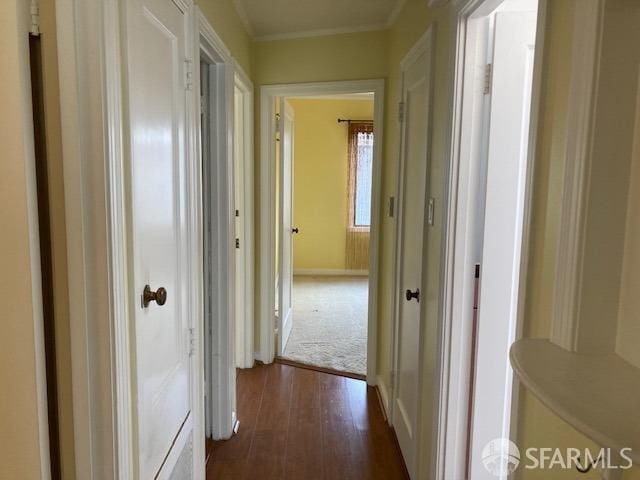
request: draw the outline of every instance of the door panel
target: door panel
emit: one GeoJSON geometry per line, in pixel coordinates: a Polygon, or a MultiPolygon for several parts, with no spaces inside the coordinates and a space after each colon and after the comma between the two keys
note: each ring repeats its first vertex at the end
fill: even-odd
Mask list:
{"type": "Polygon", "coordinates": [[[536,11],[523,12],[499,12],[495,15],[492,88],[490,102],[485,209],[477,341],[476,374],[474,395],[470,470],[472,479],[496,478],[485,469],[480,460],[484,446],[494,438],[510,438],[511,397],[513,373],[508,361],[509,349],[515,338],[519,274],[523,221],[524,184],[528,146],[529,118],[536,21],[536,11]]]}
{"type": "Polygon", "coordinates": [[[185,181],[186,155],[185,126],[185,89],[186,21],[184,13],[170,0],[135,0],[127,2],[128,97],[129,101],[131,182],[130,186],[132,267],[135,304],[134,350],[137,433],[140,478],[149,479],[160,473],[161,466],[177,436],[190,434],[180,430],[190,411],[188,332],[186,277],[185,181]],[[167,292],[166,303],[162,306],[153,301],[145,309],[139,299],[146,284],[154,291],[163,286],[167,292]]]}
{"type": "Polygon", "coordinates": [[[292,240],[293,198],[293,164],[294,160],[293,147],[294,123],[294,112],[289,103],[282,99],[280,106],[281,117],[280,124],[280,156],[282,160],[280,174],[280,229],[281,233],[279,259],[280,263],[279,268],[278,354],[283,355],[293,324],[292,297],[293,269],[293,244],[292,240]]]}
{"type": "Polygon", "coordinates": [[[422,287],[422,260],[426,198],[428,149],[427,136],[430,105],[428,53],[423,53],[403,74],[403,100],[406,112],[403,127],[403,176],[400,242],[399,276],[400,300],[396,352],[396,379],[393,415],[393,422],[410,477],[415,479],[417,472],[416,446],[418,429],[419,391],[420,340],[421,336],[420,305],[418,299],[407,300],[404,293],[408,290],[414,292],[422,287]]]}

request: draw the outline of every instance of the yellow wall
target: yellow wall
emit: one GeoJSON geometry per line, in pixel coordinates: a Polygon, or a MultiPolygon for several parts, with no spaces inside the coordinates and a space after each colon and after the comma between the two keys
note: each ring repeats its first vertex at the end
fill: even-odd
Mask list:
{"type": "Polygon", "coordinates": [[[246,31],[237,13],[233,4],[233,0],[195,0],[197,4],[216,32],[230,51],[232,56],[237,60],[247,75],[251,76],[251,40],[246,31]]]}
{"type": "Polygon", "coordinates": [[[39,282],[39,275],[32,279],[32,261],[38,269],[39,254],[30,250],[29,237],[37,233],[37,225],[29,225],[27,197],[36,184],[28,184],[28,170],[33,168],[33,143],[28,143],[33,131],[30,95],[28,40],[29,14],[24,2],[16,0],[5,0],[0,3],[0,134],[2,150],[0,157],[0,225],[4,226],[0,239],[0,295],[2,335],[0,335],[0,377],[3,387],[0,397],[0,465],[2,478],[28,480],[41,478],[41,467],[38,431],[38,415],[36,395],[36,338],[32,295],[40,293],[33,291],[32,284],[39,282]]]}
{"type": "MultiPolygon", "coordinates": [[[[260,85],[329,81],[371,79],[387,78],[387,31],[374,31],[370,32],[252,43],[252,78],[255,89],[255,154],[254,159],[256,176],[258,180],[261,167],[260,150],[260,94],[259,89],[260,85]]],[[[260,211],[260,196],[261,186],[256,179],[255,202],[255,213],[260,211]]],[[[256,321],[254,332],[255,349],[260,350],[260,323],[256,321]]],[[[259,247],[263,233],[260,229],[260,222],[255,222],[255,246],[259,247]]],[[[255,270],[255,277],[260,278],[260,251],[256,247],[255,270]]],[[[256,287],[255,304],[260,305],[260,290],[256,287]]]]}
{"type": "Polygon", "coordinates": [[[300,229],[300,233],[294,236],[294,269],[346,269],[346,239],[348,219],[348,128],[347,123],[337,124],[337,118],[373,120],[373,100],[361,100],[294,99],[290,101],[295,113],[294,156],[294,225],[300,229]]]}

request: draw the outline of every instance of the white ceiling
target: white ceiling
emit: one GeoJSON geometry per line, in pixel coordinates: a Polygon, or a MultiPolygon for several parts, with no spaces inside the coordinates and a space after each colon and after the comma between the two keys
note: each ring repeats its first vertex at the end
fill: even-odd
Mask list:
{"type": "Polygon", "coordinates": [[[234,0],[235,7],[250,35],[257,40],[270,40],[373,30],[387,28],[394,20],[406,0],[234,0]]]}

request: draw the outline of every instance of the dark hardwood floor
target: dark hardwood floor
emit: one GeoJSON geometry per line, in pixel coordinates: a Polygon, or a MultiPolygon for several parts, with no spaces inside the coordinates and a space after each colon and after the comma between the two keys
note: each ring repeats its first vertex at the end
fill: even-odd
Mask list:
{"type": "Polygon", "coordinates": [[[220,479],[247,480],[252,479],[321,480],[382,480],[407,479],[406,471],[392,431],[385,421],[376,392],[363,381],[291,366],[274,363],[238,371],[238,416],[240,423],[238,434],[226,441],[209,442],[208,447],[210,455],[207,467],[207,480],[220,479]]]}

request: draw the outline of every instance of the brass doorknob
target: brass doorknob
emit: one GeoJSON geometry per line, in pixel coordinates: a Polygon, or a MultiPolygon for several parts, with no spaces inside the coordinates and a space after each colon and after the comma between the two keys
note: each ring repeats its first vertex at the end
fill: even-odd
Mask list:
{"type": "Polygon", "coordinates": [[[418,289],[417,288],[415,292],[410,291],[412,290],[407,289],[405,293],[406,301],[410,301],[414,298],[416,299],[419,304],[420,298],[420,290],[418,289]]]}
{"type": "Polygon", "coordinates": [[[146,285],[143,292],[142,301],[143,308],[147,308],[152,301],[155,301],[160,307],[166,303],[167,296],[167,292],[165,288],[161,287],[156,290],[158,291],[152,291],[149,285],[146,285]]]}

